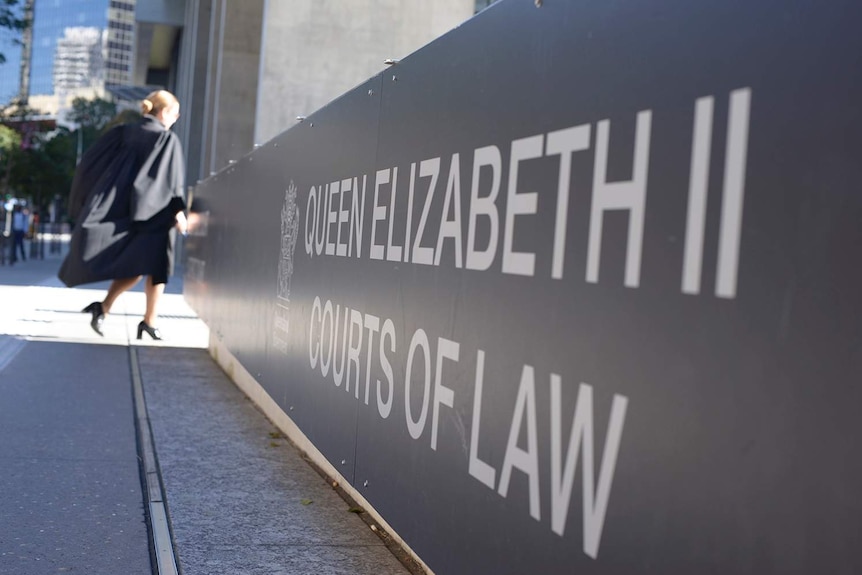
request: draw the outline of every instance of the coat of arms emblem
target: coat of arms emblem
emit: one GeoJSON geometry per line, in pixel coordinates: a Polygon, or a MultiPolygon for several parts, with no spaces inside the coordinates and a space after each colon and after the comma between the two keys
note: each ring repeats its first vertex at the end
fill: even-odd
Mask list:
{"type": "Polygon", "coordinates": [[[286,192],[281,212],[281,241],[278,268],[278,279],[276,305],[274,323],[273,346],[283,353],[287,354],[287,337],[289,333],[289,312],[291,279],[294,270],[293,261],[299,230],[299,210],[296,204],[297,188],[292,180],[286,192]]]}

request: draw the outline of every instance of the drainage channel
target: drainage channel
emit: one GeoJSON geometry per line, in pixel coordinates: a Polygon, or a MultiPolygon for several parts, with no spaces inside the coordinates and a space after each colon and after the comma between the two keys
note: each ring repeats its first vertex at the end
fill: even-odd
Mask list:
{"type": "Polygon", "coordinates": [[[156,457],[151,427],[144,394],[136,346],[129,345],[129,352],[135,409],[136,430],[138,438],[139,454],[143,467],[145,496],[148,507],[148,517],[150,522],[151,542],[155,564],[154,574],[159,575],[178,575],[177,566],[159,468],[156,457]]]}

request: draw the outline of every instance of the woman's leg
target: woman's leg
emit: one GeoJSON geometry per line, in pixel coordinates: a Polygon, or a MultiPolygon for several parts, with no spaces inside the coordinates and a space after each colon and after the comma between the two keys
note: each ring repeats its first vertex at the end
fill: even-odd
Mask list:
{"type": "Polygon", "coordinates": [[[135,276],[137,277],[118,279],[113,281],[110,286],[107,294],[102,303],[102,308],[105,313],[109,313],[112,306],[119,295],[132,288],[140,280],[141,276],[135,276]]]}
{"type": "Polygon", "coordinates": [[[145,288],[146,300],[146,313],[144,317],[144,322],[153,328],[157,317],[157,308],[159,300],[165,289],[165,284],[163,283],[154,284],[152,276],[147,276],[145,288]]]}

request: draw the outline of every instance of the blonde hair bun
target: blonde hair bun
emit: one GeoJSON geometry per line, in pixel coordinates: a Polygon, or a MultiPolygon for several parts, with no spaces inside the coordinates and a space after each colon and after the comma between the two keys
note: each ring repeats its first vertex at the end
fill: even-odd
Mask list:
{"type": "Polygon", "coordinates": [[[141,103],[141,108],[142,114],[157,114],[163,109],[178,104],[178,100],[175,95],[166,90],[156,90],[148,95],[141,103]]]}

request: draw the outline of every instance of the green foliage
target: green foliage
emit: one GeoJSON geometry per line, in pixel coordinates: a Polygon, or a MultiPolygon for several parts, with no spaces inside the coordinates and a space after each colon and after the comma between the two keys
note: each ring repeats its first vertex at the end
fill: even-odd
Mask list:
{"type": "Polygon", "coordinates": [[[79,97],[73,100],[72,105],[72,109],[68,116],[69,120],[85,128],[93,128],[100,131],[107,124],[117,115],[117,108],[115,103],[101,98],[97,98],[90,100],[79,97]]]}
{"type": "MultiPolygon", "coordinates": [[[[137,121],[142,115],[132,110],[125,110],[119,113],[114,103],[104,99],[87,100],[82,98],[75,98],[68,118],[80,126],[74,130],[59,128],[49,131],[48,125],[35,122],[29,123],[44,131],[31,132],[22,148],[22,134],[11,127],[0,126],[0,189],[31,200],[35,206],[45,206],[57,196],[67,199],[77,163],[79,150],[83,153],[106,131],[114,126],[137,121]]],[[[14,104],[3,113],[14,122],[9,125],[19,127],[29,124],[25,121],[41,113],[26,106],[14,104]]],[[[8,0],[0,0],[1,7],[8,0]]]]}
{"type": "Polygon", "coordinates": [[[20,196],[29,197],[37,207],[46,205],[57,195],[64,197],[68,195],[75,167],[76,153],[76,140],[73,134],[63,128],[50,135],[41,134],[34,137],[33,145],[26,149],[16,148],[10,156],[11,163],[8,184],[20,196]]]}
{"type": "MultiPolygon", "coordinates": [[[[68,115],[68,119],[78,125],[81,132],[82,148],[84,152],[97,140],[99,136],[111,126],[125,122],[116,120],[118,117],[116,103],[100,98],[89,100],[79,97],[73,100],[72,109],[68,115]]],[[[79,137],[76,132],[75,137],[79,137]]]]}
{"type": "MultiPolygon", "coordinates": [[[[0,125],[0,169],[0,189],[5,195],[13,192],[22,197],[29,197],[17,187],[12,177],[12,172],[15,166],[27,152],[23,147],[27,148],[40,137],[38,133],[39,123],[31,121],[33,117],[41,114],[39,110],[14,102],[2,110],[1,116],[9,119],[8,125],[0,125]],[[33,130],[37,130],[34,136],[33,130]]],[[[5,0],[0,0],[1,7],[5,0]]]]}
{"type": "MultiPolygon", "coordinates": [[[[13,41],[18,44],[22,43],[17,36],[31,24],[23,18],[19,7],[22,3],[21,0],[0,0],[0,30],[8,30],[14,32],[16,37],[13,41]]],[[[4,54],[0,53],[0,64],[5,63],[6,59],[4,54]]]]}
{"type": "Polygon", "coordinates": [[[0,125],[0,153],[4,156],[15,149],[20,148],[21,142],[21,135],[15,130],[6,126],[0,125]]]}

